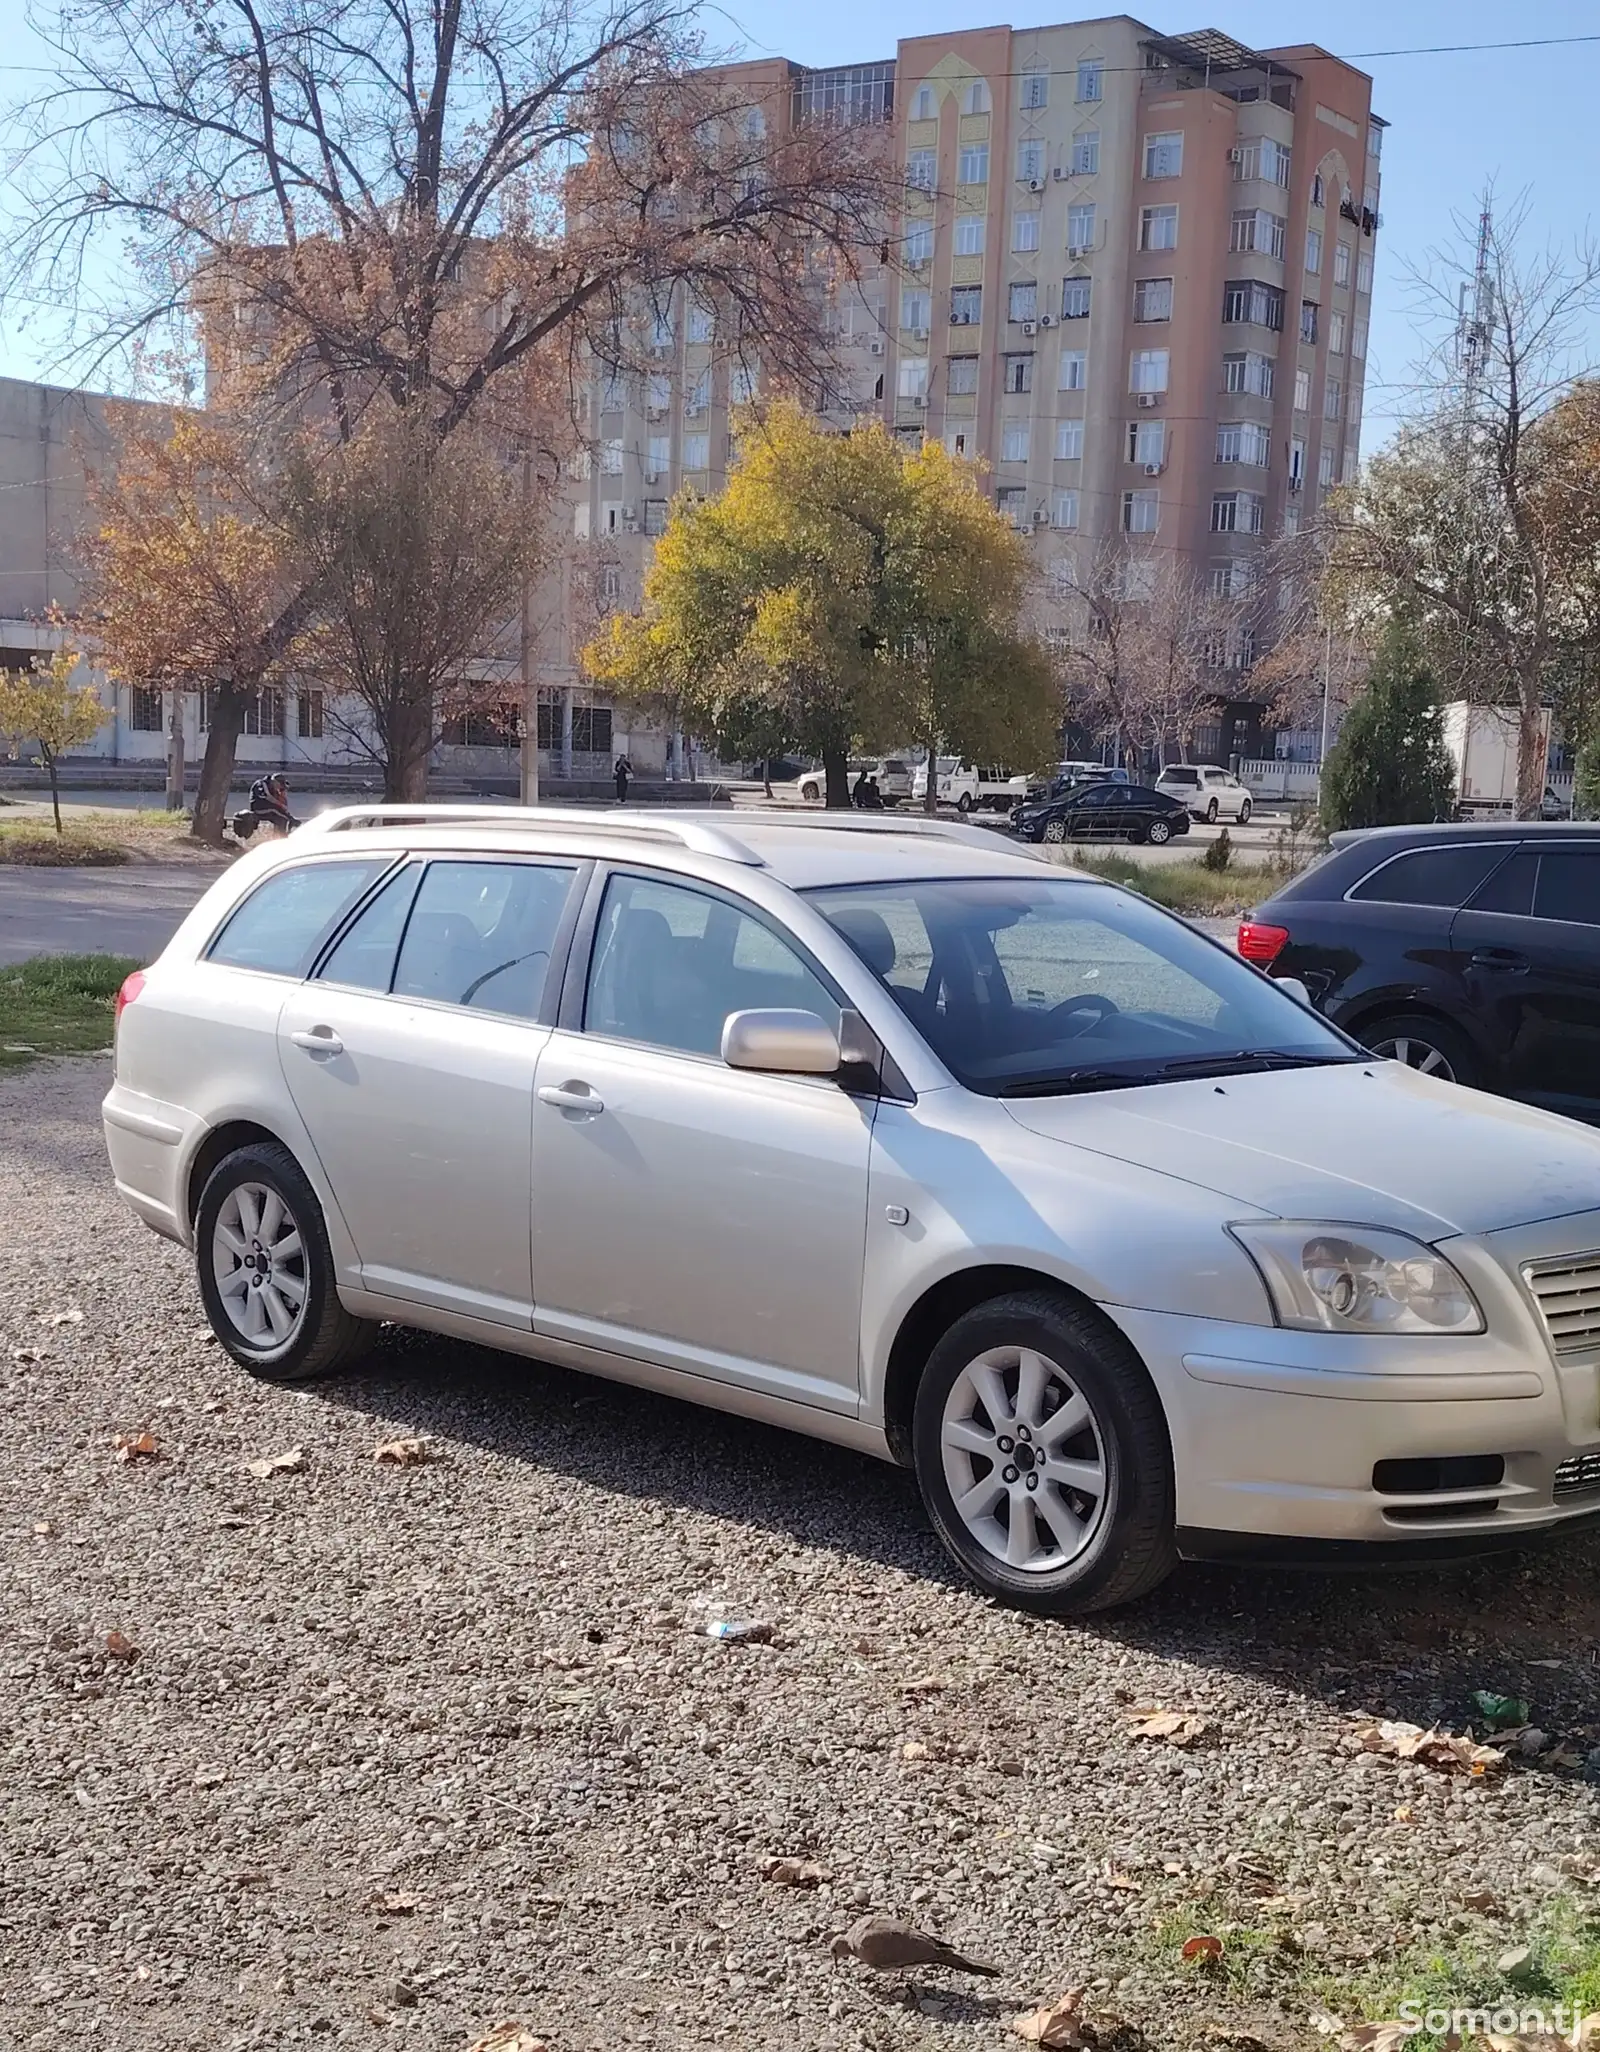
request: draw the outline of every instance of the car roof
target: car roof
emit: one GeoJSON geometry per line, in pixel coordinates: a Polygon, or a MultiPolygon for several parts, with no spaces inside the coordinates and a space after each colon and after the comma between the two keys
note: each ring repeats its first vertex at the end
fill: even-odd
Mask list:
{"type": "Polygon", "coordinates": [[[1330,845],[1339,851],[1363,845],[1375,851],[1427,845],[1433,842],[1457,843],[1481,839],[1517,839],[1531,836],[1543,839],[1600,839],[1600,822],[1495,819],[1342,830],[1330,835],[1330,845]]]}
{"type": "Polygon", "coordinates": [[[389,850],[547,851],[624,858],[666,859],[668,866],[733,880],[739,870],[761,869],[793,889],[910,878],[1039,875],[1041,861],[1057,874],[1091,885],[1098,880],[1066,870],[988,829],[948,821],[867,814],[837,815],[665,806],[523,808],[509,805],[376,804],[338,808],[313,816],[281,847],[295,855],[369,846],[389,850]]]}

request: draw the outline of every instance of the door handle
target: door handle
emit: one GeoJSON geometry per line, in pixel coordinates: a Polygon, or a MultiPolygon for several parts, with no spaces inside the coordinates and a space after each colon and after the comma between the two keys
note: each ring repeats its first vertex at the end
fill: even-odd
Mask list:
{"type": "Polygon", "coordinates": [[[1524,974],[1528,972],[1529,964],[1525,956],[1513,949],[1485,948],[1474,951],[1469,958],[1470,966],[1480,969],[1492,969],[1514,974],[1524,974]]]}
{"type": "Polygon", "coordinates": [[[337,1055],[343,1052],[343,1042],[330,1028],[319,1028],[308,1031],[294,1031],[289,1037],[293,1046],[315,1054],[337,1055]]]}
{"type": "Polygon", "coordinates": [[[604,1111],[604,1101],[585,1085],[571,1084],[563,1086],[541,1086],[537,1093],[540,1102],[565,1111],[571,1111],[594,1115],[604,1111]]]}

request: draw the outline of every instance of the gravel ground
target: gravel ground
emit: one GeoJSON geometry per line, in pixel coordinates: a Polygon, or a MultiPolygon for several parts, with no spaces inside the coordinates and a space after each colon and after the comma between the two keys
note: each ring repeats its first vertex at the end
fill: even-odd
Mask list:
{"type": "Polygon", "coordinates": [[[0,1083],[0,1364],[8,1382],[0,1449],[0,2039],[7,2047],[214,2052],[320,2043],[462,2051],[497,2018],[517,2017],[561,2052],[593,2047],[1001,2047],[1015,2011],[1083,1980],[1159,2047],[1190,2047],[1219,2019],[1279,2047],[1314,2043],[1302,1983],[1209,1981],[1176,1963],[1178,1940],[1234,1914],[1287,1921],[1283,1957],[1354,1961],[1461,1926],[1464,1893],[1497,1890],[1513,1932],[1564,1879],[1558,1861],[1595,1844],[1600,1543],[1580,1542],[1536,1562],[1349,1582],[1186,1570],[1137,1613],[1077,1628],[1029,1621],[985,1605],[947,1573],[905,1476],[858,1458],[652,1397],[443,1342],[392,1335],[363,1374],[300,1394],[252,1386],[208,1340],[185,1258],[122,1213],[109,1187],[95,1118],[106,1063],[46,1064],[0,1083]],[[1351,1751],[1360,1713],[1464,1725],[1477,1685],[1519,1691],[1564,1748],[1475,1783],[1351,1751]],[[864,1905],[914,1917],[1003,1969],[975,1992],[900,1988],[830,1964],[824,1941],[864,1905]],[[1209,1728],[1186,1750],[1128,1735],[1133,1704],[1196,1712],[1209,1728]],[[694,1630],[719,1611],[773,1622],[773,1645],[715,1644],[694,1630]],[[809,1858],[834,1878],[810,1893],[762,1879],[763,1858],[809,1858]],[[402,1434],[427,1441],[421,1465],[379,1465],[374,1449],[402,1434]],[[299,1447],[304,1465],[258,1480],[246,1462],[299,1447]],[[115,1438],[146,1432],[159,1452],[119,1461],[115,1438]]]}

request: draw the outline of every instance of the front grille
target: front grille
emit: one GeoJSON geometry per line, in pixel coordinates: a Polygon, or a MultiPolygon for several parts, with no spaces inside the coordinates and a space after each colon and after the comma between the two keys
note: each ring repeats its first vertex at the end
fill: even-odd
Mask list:
{"type": "Polygon", "coordinates": [[[1572,1456],[1560,1463],[1555,1472],[1553,1495],[1557,1500],[1583,1494],[1600,1493],[1600,1451],[1572,1456]]]}
{"type": "Polygon", "coordinates": [[[1591,1252],[1525,1267],[1523,1273],[1543,1317],[1554,1351],[1559,1356],[1600,1348],[1600,1252],[1591,1252]]]}

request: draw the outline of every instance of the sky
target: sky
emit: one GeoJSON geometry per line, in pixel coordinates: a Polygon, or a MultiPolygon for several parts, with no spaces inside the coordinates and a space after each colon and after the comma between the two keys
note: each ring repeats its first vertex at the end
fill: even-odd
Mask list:
{"type": "MultiPolygon", "coordinates": [[[[1346,0],[1338,11],[1296,0],[1214,0],[1206,11],[1145,9],[1138,17],[1165,34],[1211,26],[1257,47],[1316,41],[1374,76],[1373,110],[1388,120],[1363,445],[1368,454],[1392,432],[1409,371],[1430,337],[1418,326],[1413,268],[1442,275],[1435,253],[1461,254],[1460,217],[1470,239],[1486,184],[1504,207],[1527,195],[1529,240],[1568,249],[1600,223],[1600,133],[1594,84],[1600,71],[1600,19],[1591,0],[1526,0],[1514,10],[1476,0],[1346,0]],[[1434,54],[1380,55],[1424,46],[1525,43],[1564,37],[1588,39],[1565,46],[1438,51],[1434,54]]],[[[804,65],[825,66],[892,57],[898,38],[978,25],[995,16],[977,0],[912,0],[813,0],[797,11],[792,0],[726,0],[707,16],[708,35],[732,54],[780,53],[804,65]]],[[[18,308],[0,307],[0,375],[60,380],[60,364],[44,332],[18,308]]],[[[0,99],[42,83],[13,67],[37,61],[41,52],[25,26],[23,0],[0,0],[0,99]]],[[[1007,18],[1013,27],[1040,26],[1075,16],[1050,0],[1020,1],[1007,18]]],[[[1600,360],[1600,324],[1592,353],[1600,360]]]]}

